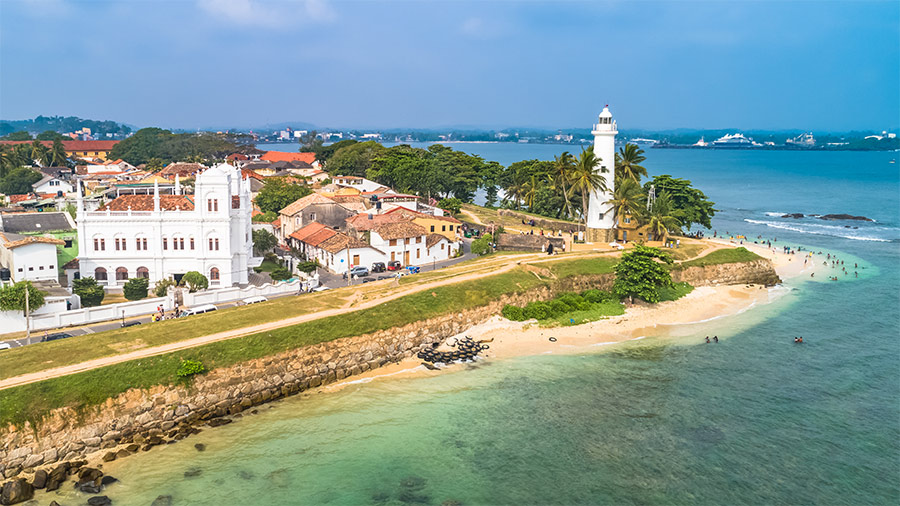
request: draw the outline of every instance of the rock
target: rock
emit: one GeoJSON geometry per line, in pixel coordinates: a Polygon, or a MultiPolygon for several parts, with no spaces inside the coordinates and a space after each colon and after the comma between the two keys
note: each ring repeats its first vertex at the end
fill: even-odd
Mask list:
{"type": "Polygon", "coordinates": [[[37,466],[43,463],[43,454],[35,454],[28,456],[25,460],[22,465],[24,468],[28,468],[37,466]]]}
{"type": "Polygon", "coordinates": [[[790,214],[785,214],[780,217],[785,218],[792,218],[797,219],[804,218],[804,215],[801,213],[788,213],[790,214]]]}
{"type": "Polygon", "coordinates": [[[206,447],[205,444],[202,443],[198,443],[193,446],[199,451],[205,451],[206,447]]]}
{"type": "Polygon", "coordinates": [[[96,496],[88,499],[87,503],[91,506],[108,506],[112,504],[112,500],[105,496],[96,496]]]}
{"type": "Polygon", "coordinates": [[[827,214],[818,217],[819,219],[826,220],[849,220],[864,221],[873,222],[875,221],[867,217],[859,216],[855,216],[847,214],[827,214]]]}
{"type": "Polygon", "coordinates": [[[0,504],[7,505],[12,505],[32,499],[34,495],[34,489],[32,485],[28,483],[23,477],[15,480],[9,481],[3,484],[0,490],[0,504]]]}
{"type": "Polygon", "coordinates": [[[173,499],[171,495],[159,495],[151,504],[151,506],[172,506],[173,503],[173,499]]]}
{"type": "Polygon", "coordinates": [[[119,481],[118,479],[114,477],[109,475],[106,475],[101,478],[100,486],[102,487],[110,485],[119,481]]]}
{"type": "Polygon", "coordinates": [[[231,423],[232,423],[232,419],[222,418],[217,418],[210,420],[208,423],[210,427],[217,427],[231,423]]]}
{"type": "Polygon", "coordinates": [[[129,444],[129,445],[124,448],[128,451],[128,452],[133,453],[137,452],[140,448],[140,444],[129,444]]]}
{"type": "Polygon", "coordinates": [[[98,469],[84,467],[79,471],[78,476],[79,481],[94,481],[103,476],[103,472],[98,469]]]}
{"type": "Polygon", "coordinates": [[[120,458],[128,456],[132,454],[126,449],[121,449],[116,452],[116,458],[120,458]]]}
{"type": "Polygon", "coordinates": [[[57,461],[59,453],[58,453],[57,449],[53,448],[43,452],[43,464],[47,464],[52,463],[57,461]]]}
{"type": "Polygon", "coordinates": [[[189,478],[198,476],[202,473],[202,469],[198,468],[190,468],[184,472],[184,476],[185,478],[189,478]]]}
{"type": "Polygon", "coordinates": [[[101,442],[101,438],[97,437],[93,437],[91,438],[87,438],[82,440],[83,444],[88,447],[99,446],[101,442]]]}
{"type": "Polygon", "coordinates": [[[102,458],[103,462],[109,462],[115,460],[117,457],[116,453],[112,452],[107,452],[102,458]]]}
{"type": "Polygon", "coordinates": [[[53,502],[52,500],[50,504],[49,502],[49,506],[61,506],[58,502],[54,500],[53,502]]]}
{"type": "Polygon", "coordinates": [[[96,494],[100,492],[101,486],[93,481],[82,481],[75,484],[75,488],[80,491],[85,493],[92,494],[96,494]]]}
{"type": "Polygon", "coordinates": [[[32,486],[36,489],[41,489],[45,487],[47,483],[49,475],[46,470],[41,469],[36,471],[32,480],[32,486]]]}

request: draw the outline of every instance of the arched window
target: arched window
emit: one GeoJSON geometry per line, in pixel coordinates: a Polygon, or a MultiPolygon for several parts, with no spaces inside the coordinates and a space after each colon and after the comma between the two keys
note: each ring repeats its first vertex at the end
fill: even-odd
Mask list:
{"type": "Polygon", "coordinates": [[[105,281],[109,278],[107,278],[107,273],[106,269],[101,267],[97,267],[94,272],[94,276],[95,280],[100,281],[105,281]]]}
{"type": "Polygon", "coordinates": [[[218,281],[220,278],[219,269],[215,267],[214,267],[210,269],[210,274],[209,279],[212,281],[218,281]]]}
{"type": "Polygon", "coordinates": [[[143,267],[138,267],[136,273],[137,273],[137,277],[140,278],[149,279],[149,272],[148,268],[141,266],[143,267]]]}
{"type": "Polygon", "coordinates": [[[123,267],[120,267],[116,269],[116,280],[119,281],[127,281],[128,279],[128,272],[127,268],[123,267]]]}

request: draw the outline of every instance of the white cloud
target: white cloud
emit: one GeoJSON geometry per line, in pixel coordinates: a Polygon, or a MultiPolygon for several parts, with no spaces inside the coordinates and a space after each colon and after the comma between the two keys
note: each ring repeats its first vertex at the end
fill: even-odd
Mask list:
{"type": "Polygon", "coordinates": [[[197,0],[200,7],[208,13],[239,25],[273,27],[281,27],[293,25],[302,22],[329,22],[335,18],[335,13],[325,0],[284,0],[274,1],[252,0],[197,0]]]}

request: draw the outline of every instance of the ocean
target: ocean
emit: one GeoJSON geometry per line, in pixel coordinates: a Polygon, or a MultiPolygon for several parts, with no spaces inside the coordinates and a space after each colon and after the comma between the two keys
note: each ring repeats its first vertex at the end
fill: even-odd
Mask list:
{"type": "MultiPolygon", "coordinates": [[[[231,424],[103,467],[121,480],[104,491],[117,505],[147,505],[160,495],[171,495],[174,505],[269,504],[443,504],[897,504],[900,500],[900,178],[896,153],[870,152],[714,151],[647,149],[647,170],[689,179],[717,203],[713,229],[720,234],[741,234],[832,253],[857,265],[858,278],[836,271],[838,282],[823,277],[789,279],[776,302],[725,318],[660,330],[660,334],[592,354],[568,356],[545,355],[504,360],[485,360],[451,373],[427,377],[386,378],[353,384],[337,392],[311,394],[274,403],[231,424]],[[875,222],[847,222],[782,218],[783,213],[863,215],[875,222]],[[717,334],[719,344],[704,344],[702,336],[717,334]],[[791,342],[794,335],[805,337],[802,346],[791,342]]],[[[567,147],[523,144],[452,144],[504,164],[527,158],[550,158],[567,147]]]]}

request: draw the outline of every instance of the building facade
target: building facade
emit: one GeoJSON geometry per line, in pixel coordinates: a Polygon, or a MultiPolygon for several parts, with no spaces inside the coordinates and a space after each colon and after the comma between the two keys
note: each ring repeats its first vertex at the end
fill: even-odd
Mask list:
{"type": "Polygon", "coordinates": [[[593,149],[594,153],[599,159],[597,170],[606,182],[606,191],[595,190],[590,193],[586,224],[586,241],[593,243],[607,243],[615,240],[615,214],[612,205],[607,203],[613,198],[614,190],[615,138],[617,134],[617,125],[606,105],[598,117],[598,123],[594,125],[592,133],[595,139],[593,149]]]}
{"type": "Polygon", "coordinates": [[[196,177],[194,195],[184,195],[176,185],[175,195],[161,195],[156,184],[152,195],[122,195],[96,211],[85,211],[79,186],[77,193],[77,222],[79,241],[79,269],[81,277],[93,277],[106,288],[122,286],[129,278],[141,277],[150,279],[151,286],[160,279],[173,278],[178,282],[187,271],[198,271],[209,279],[210,287],[247,284],[249,268],[259,264],[259,259],[252,258],[251,207],[249,183],[240,177],[240,171],[225,163],[205,170],[196,177]]]}

